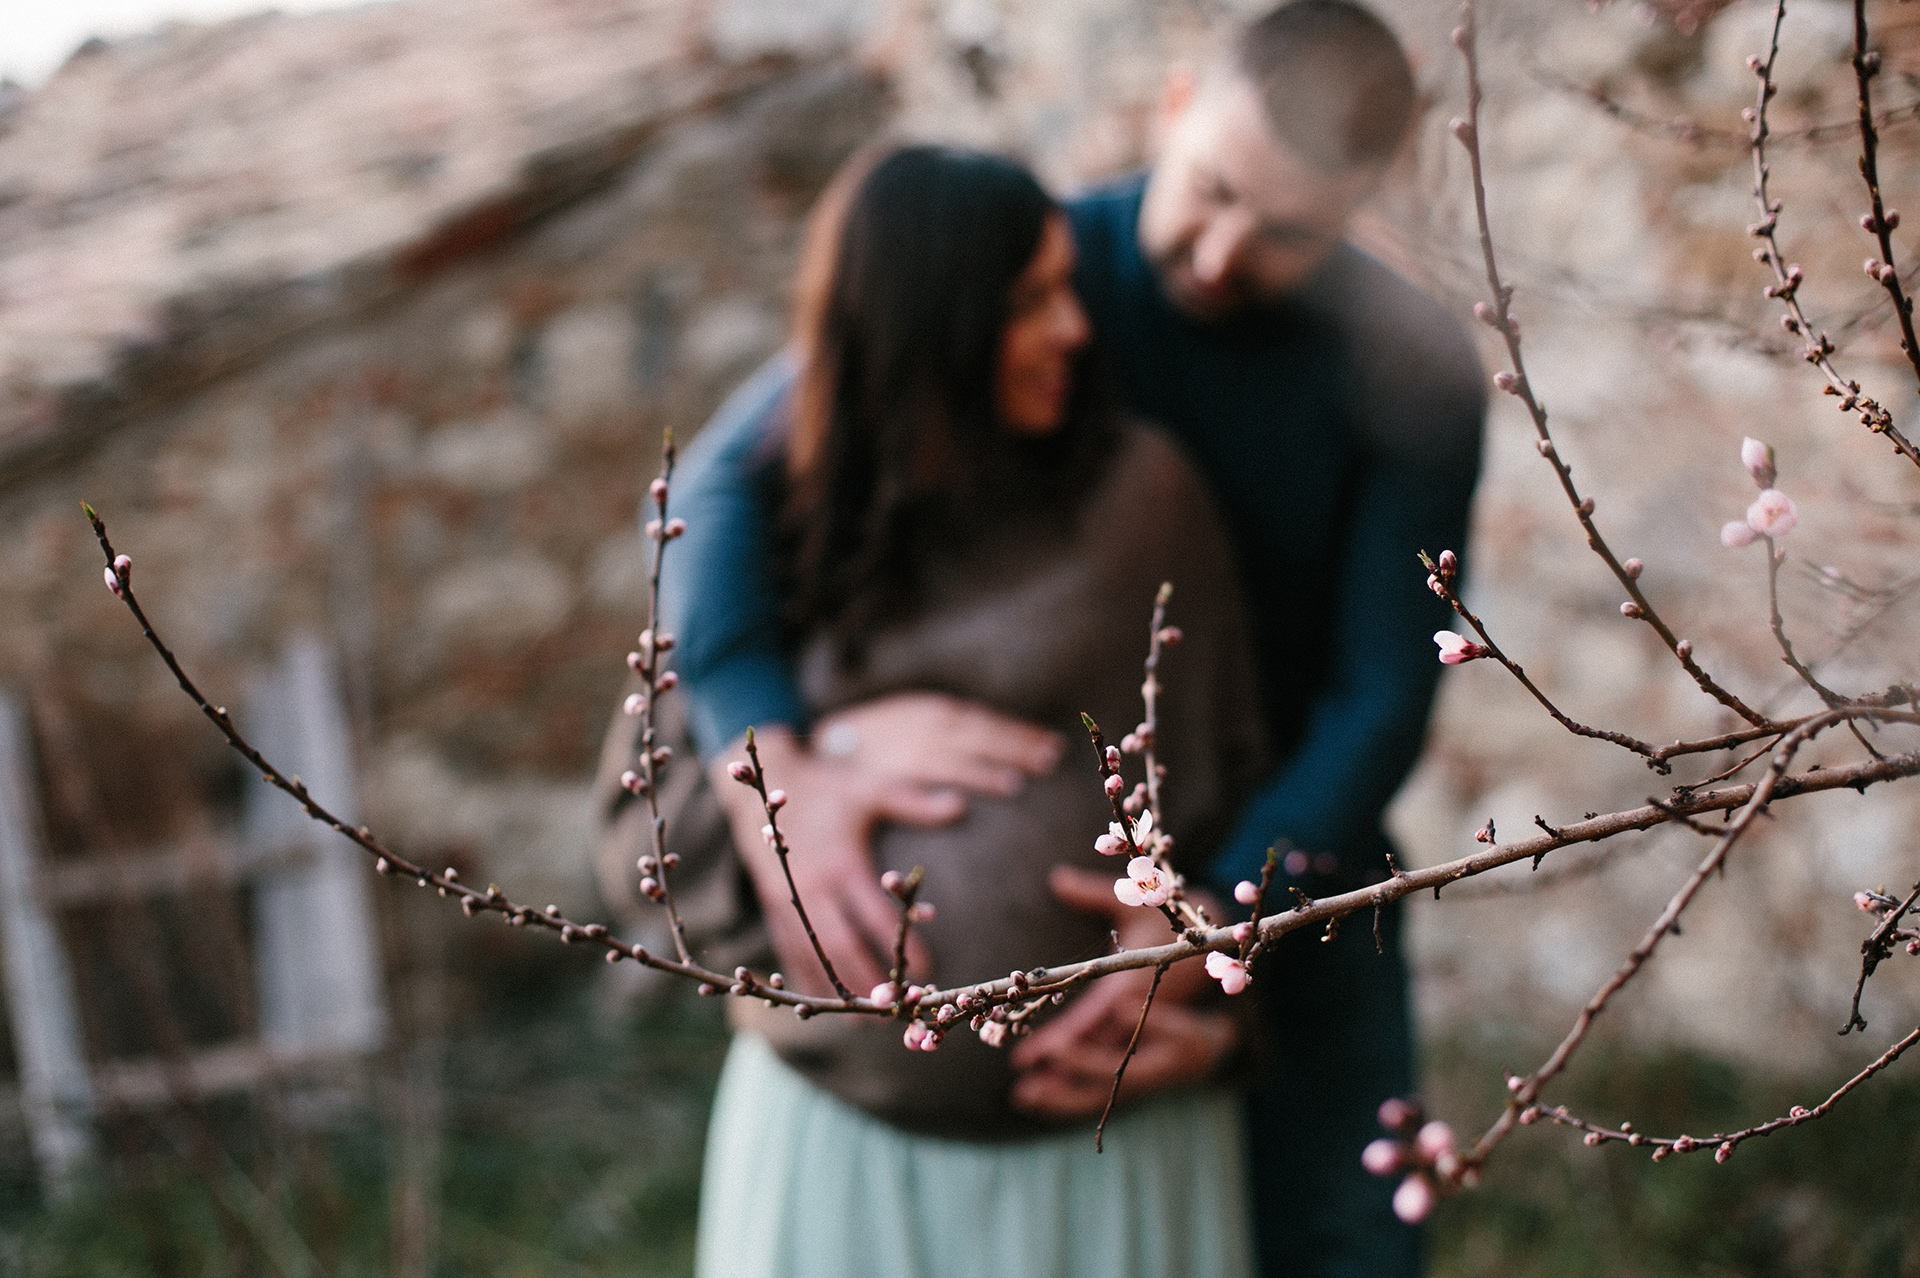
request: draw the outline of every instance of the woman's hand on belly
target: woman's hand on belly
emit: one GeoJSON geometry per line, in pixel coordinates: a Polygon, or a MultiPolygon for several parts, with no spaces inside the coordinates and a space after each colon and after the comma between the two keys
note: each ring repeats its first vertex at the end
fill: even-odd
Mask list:
{"type": "Polygon", "coordinates": [[[1028,777],[1049,774],[1059,764],[1066,746],[1059,734],[973,703],[938,693],[912,692],[876,698],[822,717],[814,726],[810,742],[817,754],[844,763],[877,782],[890,781],[929,790],[969,791],[1000,798],[1019,794],[1028,777]]]}

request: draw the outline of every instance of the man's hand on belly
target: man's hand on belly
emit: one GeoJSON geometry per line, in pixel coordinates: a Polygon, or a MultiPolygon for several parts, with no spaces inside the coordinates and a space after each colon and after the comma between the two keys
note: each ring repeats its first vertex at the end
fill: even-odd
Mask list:
{"type": "MultiPolygon", "coordinates": [[[[1139,969],[1098,980],[1057,1016],[1016,1046],[1012,1060],[1018,1072],[1013,1101],[1020,1108],[1058,1118],[1098,1114],[1108,1099],[1114,1074],[1124,1057],[1152,979],[1152,969],[1139,969]]],[[[1175,964],[1163,977],[1126,1078],[1125,1093],[1133,1097],[1195,1081],[1211,1073],[1234,1045],[1238,1031],[1231,1015],[1196,1011],[1185,1006],[1210,986],[1199,958],[1175,964]]],[[[1143,948],[1172,940],[1170,927],[1159,911],[1126,907],[1114,898],[1111,875],[1059,865],[1050,876],[1055,895],[1074,909],[1108,919],[1126,948],[1143,948]]]]}

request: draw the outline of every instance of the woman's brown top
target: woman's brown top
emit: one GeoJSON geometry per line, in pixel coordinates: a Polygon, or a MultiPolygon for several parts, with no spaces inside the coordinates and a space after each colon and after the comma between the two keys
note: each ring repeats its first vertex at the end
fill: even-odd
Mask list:
{"type": "MultiPolygon", "coordinates": [[[[1237,796],[1262,762],[1241,612],[1226,538],[1191,467],[1165,435],[1131,425],[1072,523],[1048,535],[990,532],[924,565],[919,605],[864,637],[862,661],[849,670],[827,637],[806,644],[799,660],[802,693],[815,716],[901,691],[942,691],[1060,731],[1072,745],[1060,767],[1009,799],[972,796],[964,819],[942,828],[883,827],[875,839],[876,871],[926,869],[920,896],[938,911],[919,931],[933,953],[935,983],[947,987],[1097,956],[1112,945],[1105,924],[1060,905],[1048,890],[1048,871],[1062,862],[1123,876],[1124,859],[1102,857],[1092,846],[1112,816],[1079,715],[1086,711],[1115,742],[1140,720],[1142,668],[1154,595],[1163,581],[1175,584],[1170,616],[1186,638],[1162,658],[1158,751],[1167,769],[1161,825],[1175,839],[1176,866],[1203,859],[1226,830],[1237,796]]],[[[1004,1139],[1046,1130],[1048,1123],[1010,1107],[1013,1076],[1006,1050],[987,1047],[960,1022],[933,1054],[904,1049],[900,1022],[837,1014],[799,1020],[788,1010],[737,999],[733,1023],[764,1035],[788,1064],[848,1102],[906,1130],[974,1139],[1004,1139]]],[[[713,859],[688,843],[713,837],[718,809],[709,795],[670,796],[670,843],[688,861],[713,859]]],[[[715,902],[742,887],[738,871],[708,873],[697,892],[715,902]]],[[[1127,763],[1129,783],[1142,776],[1137,757],[1127,763]]]]}

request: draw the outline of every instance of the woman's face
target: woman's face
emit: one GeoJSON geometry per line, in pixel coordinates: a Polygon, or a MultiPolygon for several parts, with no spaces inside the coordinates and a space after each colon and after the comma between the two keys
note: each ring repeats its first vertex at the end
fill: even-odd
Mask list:
{"type": "Polygon", "coordinates": [[[1035,255],[1012,288],[1008,321],[1001,338],[996,379],[996,403],[1003,426],[1016,433],[1042,436],[1061,426],[1072,387],[1073,359],[1091,338],[1091,327],[1072,285],[1075,251],[1069,225],[1063,213],[1050,216],[1035,255]]]}

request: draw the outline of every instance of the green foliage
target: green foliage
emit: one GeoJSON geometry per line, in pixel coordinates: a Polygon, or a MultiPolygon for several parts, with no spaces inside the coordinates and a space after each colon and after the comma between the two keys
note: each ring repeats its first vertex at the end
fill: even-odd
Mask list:
{"type": "MultiPolygon", "coordinates": [[[[1481,1189],[1449,1200],[1436,1214],[1431,1237],[1434,1278],[1550,1275],[1560,1278],[1719,1278],[1800,1275],[1920,1278],[1920,1075],[1904,1059],[1814,1123],[1744,1143],[1725,1166],[1713,1163],[1711,1151],[1653,1163],[1645,1151],[1616,1144],[1587,1148],[1575,1130],[1543,1123],[1517,1133],[1493,1160],[1481,1189]]],[[[1679,1051],[1651,1054],[1595,1044],[1550,1099],[1598,1122],[1632,1121],[1643,1131],[1671,1134],[1734,1130],[1822,1098],[1847,1075],[1801,1079],[1765,1078],[1679,1051]]],[[[1492,1116],[1500,1072],[1480,1050],[1435,1050],[1434,1094],[1443,1113],[1492,1116]]]]}
{"type": "Polygon", "coordinates": [[[424,1167],[435,1186],[430,1274],[479,1278],[685,1275],[691,1268],[700,1152],[711,1091],[726,1041],[718,1003],[687,997],[625,1026],[603,1026],[576,992],[501,1008],[441,1043],[436,1142],[407,1131],[399,1082],[419,1058],[396,1052],[376,1084],[349,1098],[284,1093],[275,1104],[233,1101],[209,1114],[227,1162],[212,1174],[194,1160],[180,1123],[120,1122],[109,1130],[117,1153],[79,1194],[55,1206],[41,1203],[23,1137],[0,1150],[0,1276],[46,1278],[188,1278],[317,1273],[333,1278],[379,1278],[396,1273],[394,1236],[406,1167],[424,1167]],[[296,1117],[318,1103],[326,1117],[296,1117]]]}

